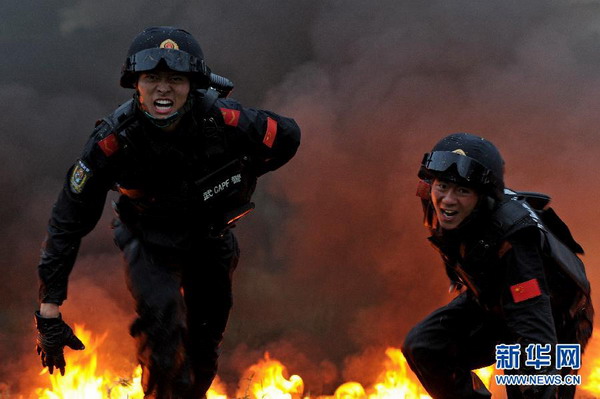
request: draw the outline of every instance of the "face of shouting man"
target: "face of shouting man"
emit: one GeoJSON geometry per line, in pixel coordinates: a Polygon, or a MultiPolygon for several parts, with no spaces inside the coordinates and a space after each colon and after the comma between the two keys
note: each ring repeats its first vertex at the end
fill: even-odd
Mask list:
{"type": "MultiPolygon", "coordinates": [[[[167,69],[157,69],[140,73],[136,86],[139,96],[139,101],[141,108],[153,117],[159,119],[165,119],[179,111],[183,107],[187,100],[190,89],[190,80],[185,74],[167,69]]],[[[175,129],[176,123],[163,129],[168,131],[175,129]]]]}
{"type": "Polygon", "coordinates": [[[443,180],[435,179],[432,186],[431,192],[431,196],[436,215],[441,227],[446,230],[451,230],[457,228],[474,210],[480,197],[474,189],[443,180]]]}

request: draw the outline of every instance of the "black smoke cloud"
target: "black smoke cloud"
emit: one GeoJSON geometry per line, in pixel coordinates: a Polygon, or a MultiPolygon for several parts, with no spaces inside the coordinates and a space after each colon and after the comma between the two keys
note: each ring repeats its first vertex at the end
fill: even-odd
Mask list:
{"type": "MultiPolygon", "coordinates": [[[[304,378],[311,392],[330,393],[340,381],[350,379],[371,383],[386,346],[399,346],[411,325],[448,299],[441,263],[426,243],[415,187],[415,174],[422,155],[441,137],[454,131],[467,131],[487,137],[498,145],[507,162],[508,186],[552,194],[555,206],[587,250],[585,259],[592,282],[598,281],[598,222],[596,160],[599,152],[600,58],[599,2],[591,1],[381,1],[376,4],[357,1],[303,1],[284,4],[271,0],[251,2],[98,2],[88,1],[39,3],[7,1],[2,4],[0,86],[3,109],[0,153],[5,166],[0,174],[3,245],[0,260],[5,276],[1,283],[0,378],[16,392],[24,390],[21,376],[35,367],[31,313],[36,305],[36,263],[46,220],[68,165],[76,158],[95,121],[130,96],[117,86],[119,69],[132,36],[148,25],[177,25],[188,29],[201,41],[209,66],[236,83],[235,97],[245,103],[295,117],[303,130],[303,142],[296,159],[279,171],[263,178],[256,199],[258,209],[237,227],[243,257],[235,276],[235,305],[223,348],[221,377],[233,387],[242,370],[268,350],[304,378]]],[[[111,347],[127,341],[127,324],[132,312],[122,277],[120,258],[110,239],[108,207],[97,229],[85,240],[64,311],[68,320],[81,321],[96,331],[111,330],[107,343],[111,347]]],[[[122,351],[133,361],[131,345],[122,351]]]]}

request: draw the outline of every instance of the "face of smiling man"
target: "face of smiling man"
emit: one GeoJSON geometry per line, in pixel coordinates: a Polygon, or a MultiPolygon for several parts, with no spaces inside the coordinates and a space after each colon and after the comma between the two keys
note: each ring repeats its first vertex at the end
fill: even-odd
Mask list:
{"type": "Polygon", "coordinates": [[[431,193],[432,200],[436,215],[441,227],[447,230],[451,230],[457,228],[473,211],[478,203],[479,197],[477,193],[473,189],[450,182],[438,179],[435,179],[432,186],[431,193]]]}
{"type": "MultiPolygon", "coordinates": [[[[165,119],[180,110],[186,102],[190,89],[190,80],[185,74],[178,72],[166,69],[164,70],[154,70],[140,73],[136,86],[139,94],[139,102],[143,110],[147,112],[152,116],[159,119],[165,119]]],[[[176,127],[176,122],[163,130],[172,130],[176,127]]]]}

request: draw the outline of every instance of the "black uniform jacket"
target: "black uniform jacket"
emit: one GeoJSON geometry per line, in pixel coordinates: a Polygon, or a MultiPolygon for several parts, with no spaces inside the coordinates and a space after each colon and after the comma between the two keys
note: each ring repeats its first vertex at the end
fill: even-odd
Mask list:
{"type": "Polygon", "coordinates": [[[209,233],[209,229],[223,227],[229,217],[247,208],[258,176],[282,166],[295,155],[300,139],[300,130],[294,120],[266,111],[243,107],[233,99],[220,99],[206,107],[200,93],[195,95],[192,109],[185,113],[174,132],[166,132],[152,125],[131,100],[99,122],[87,143],[80,159],[70,168],[63,188],[53,208],[38,270],[41,282],[40,301],[61,304],[66,299],[68,278],[76,258],[81,239],[94,228],[102,213],[107,193],[111,189],[117,189],[121,194],[118,205],[121,221],[145,234],[144,238],[162,245],[182,246],[189,245],[190,237],[209,233]]]}
{"type": "Polygon", "coordinates": [[[575,263],[560,266],[555,260],[557,255],[548,243],[549,238],[555,240],[532,210],[519,201],[507,200],[497,213],[475,216],[464,228],[433,235],[429,240],[440,251],[450,279],[467,287],[467,295],[492,314],[506,329],[503,333],[505,342],[519,342],[523,347],[530,343],[553,345],[558,342],[579,342],[584,345],[591,333],[591,318],[593,314],[589,300],[589,287],[582,264],[576,256],[565,247],[562,253],[570,255],[575,263]],[[501,216],[502,212],[518,216],[508,218],[501,216]]]}

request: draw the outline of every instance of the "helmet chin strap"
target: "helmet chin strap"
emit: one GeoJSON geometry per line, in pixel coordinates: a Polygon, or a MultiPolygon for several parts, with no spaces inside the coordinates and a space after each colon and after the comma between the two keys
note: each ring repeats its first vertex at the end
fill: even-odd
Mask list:
{"type": "Polygon", "coordinates": [[[165,118],[157,118],[152,115],[148,112],[144,110],[143,112],[150,122],[157,127],[162,128],[166,128],[172,125],[179,120],[182,115],[183,114],[178,111],[172,114],[165,118]]]}

